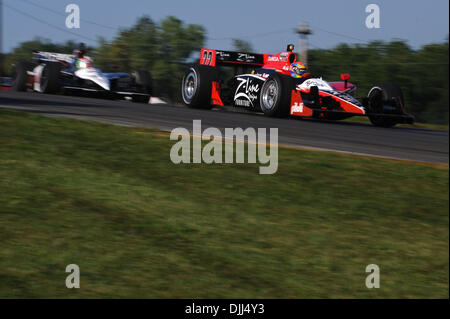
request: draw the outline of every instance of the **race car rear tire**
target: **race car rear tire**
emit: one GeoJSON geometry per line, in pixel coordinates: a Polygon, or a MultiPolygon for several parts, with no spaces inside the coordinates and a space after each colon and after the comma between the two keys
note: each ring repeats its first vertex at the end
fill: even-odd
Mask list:
{"type": "Polygon", "coordinates": [[[152,96],[153,92],[153,83],[151,75],[148,71],[144,71],[140,70],[141,71],[134,71],[132,74],[136,87],[137,91],[140,93],[148,94],[148,96],[137,95],[132,97],[133,102],[146,103],[148,103],[151,96],[152,96]]]}
{"type": "Polygon", "coordinates": [[[60,88],[59,78],[61,66],[58,62],[49,62],[45,64],[41,74],[40,80],[40,84],[41,92],[49,94],[54,94],[59,92],[60,88]]]}
{"type": "Polygon", "coordinates": [[[212,83],[216,78],[216,71],[213,67],[201,65],[195,65],[190,67],[183,78],[182,83],[182,98],[184,102],[188,107],[202,109],[211,109],[212,107],[211,101],[212,87],[212,83]]]}
{"type": "Polygon", "coordinates": [[[291,77],[282,74],[272,73],[267,79],[262,86],[260,96],[260,107],[264,115],[271,117],[284,117],[288,116],[290,111],[291,93],[294,87],[294,83],[291,77]]]}
{"type": "Polygon", "coordinates": [[[24,61],[20,61],[16,63],[15,64],[12,71],[12,89],[15,91],[26,91],[27,89],[28,76],[27,71],[31,71],[33,68],[33,64],[29,62],[24,61]]]}
{"type": "MultiPolygon", "coordinates": [[[[382,113],[383,104],[390,102],[395,99],[404,106],[404,101],[403,94],[400,88],[396,85],[392,83],[378,83],[373,86],[369,92],[368,96],[369,104],[369,113],[382,113]]],[[[398,122],[397,119],[385,116],[379,115],[370,115],[369,118],[372,124],[379,127],[384,127],[386,128],[395,126],[398,122]]]]}

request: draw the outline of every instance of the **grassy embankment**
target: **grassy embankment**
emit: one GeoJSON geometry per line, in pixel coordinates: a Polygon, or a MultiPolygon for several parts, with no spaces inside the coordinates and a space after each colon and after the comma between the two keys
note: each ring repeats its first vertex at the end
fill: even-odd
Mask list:
{"type": "Polygon", "coordinates": [[[448,298],[449,262],[449,183],[448,168],[320,152],[280,149],[278,174],[270,176],[258,175],[258,164],[212,165],[201,164],[175,165],[168,158],[172,143],[166,135],[151,130],[44,117],[11,111],[0,111],[0,297],[53,297],[222,298],[342,298],[403,297],[448,298]],[[65,286],[65,266],[74,263],[81,268],[81,288],[69,290],[65,286]],[[365,286],[365,266],[374,263],[381,268],[381,288],[369,290],[365,286]]]}

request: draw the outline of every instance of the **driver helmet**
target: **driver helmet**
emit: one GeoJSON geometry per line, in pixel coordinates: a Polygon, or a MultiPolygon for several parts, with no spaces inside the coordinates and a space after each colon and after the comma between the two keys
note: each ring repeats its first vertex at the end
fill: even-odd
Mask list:
{"type": "Polygon", "coordinates": [[[87,56],[87,51],[84,43],[80,43],[79,48],[75,50],[74,51],[74,55],[78,58],[83,58],[86,54],[87,56]]]}
{"type": "Polygon", "coordinates": [[[289,70],[292,77],[297,78],[302,78],[308,76],[309,74],[306,67],[303,63],[299,62],[295,62],[291,64],[289,70]]]}

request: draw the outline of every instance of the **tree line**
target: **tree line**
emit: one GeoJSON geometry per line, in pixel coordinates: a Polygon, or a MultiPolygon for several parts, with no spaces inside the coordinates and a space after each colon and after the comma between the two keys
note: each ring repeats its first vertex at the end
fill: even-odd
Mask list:
{"type": "MultiPolygon", "coordinates": [[[[364,96],[373,84],[380,82],[394,82],[403,89],[407,111],[415,115],[418,121],[439,124],[448,124],[449,113],[448,86],[448,39],[443,43],[425,45],[415,51],[405,41],[399,40],[388,42],[376,41],[365,44],[346,45],[342,44],[330,49],[316,49],[308,51],[309,57],[308,65],[311,73],[329,80],[339,80],[341,73],[350,73],[352,83],[358,84],[358,96],[364,96]]],[[[96,65],[104,71],[115,71],[130,72],[134,70],[147,70],[152,74],[155,94],[173,101],[180,101],[180,83],[187,66],[197,60],[200,48],[205,44],[206,30],[200,25],[186,24],[178,18],[170,16],[156,24],[148,15],[138,19],[132,27],[120,30],[111,43],[100,37],[97,46],[88,48],[89,55],[93,57],[96,65]]],[[[3,70],[10,70],[13,63],[20,60],[30,60],[32,50],[41,50],[65,53],[71,53],[79,44],[73,41],[59,44],[41,38],[37,38],[31,41],[23,42],[10,53],[3,56],[3,70]]],[[[235,39],[233,45],[235,50],[253,51],[251,42],[235,39]]],[[[282,49],[274,48],[273,54],[282,49]]]]}

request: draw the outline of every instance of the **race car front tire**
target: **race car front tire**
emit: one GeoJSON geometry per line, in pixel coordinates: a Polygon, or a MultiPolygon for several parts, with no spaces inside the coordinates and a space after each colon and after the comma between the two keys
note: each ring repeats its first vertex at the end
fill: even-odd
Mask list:
{"type": "Polygon", "coordinates": [[[45,64],[41,74],[40,80],[40,84],[41,92],[49,94],[54,94],[59,92],[60,88],[59,77],[61,69],[61,65],[57,62],[49,62],[45,64]]]}
{"type": "Polygon", "coordinates": [[[289,115],[290,108],[291,94],[292,90],[294,87],[294,83],[292,78],[286,75],[276,73],[272,73],[267,79],[262,86],[260,96],[260,107],[264,115],[271,117],[285,117],[289,115]]]}
{"type": "MultiPolygon", "coordinates": [[[[378,83],[373,86],[369,92],[368,96],[369,104],[369,113],[382,113],[382,108],[384,103],[389,103],[393,100],[396,100],[404,106],[404,101],[403,94],[400,88],[396,85],[392,83],[378,83]]],[[[372,124],[379,127],[383,127],[387,128],[395,126],[398,122],[398,119],[388,117],[381,115],[370,115],[369,118],[372,124]]]]}
{"type": "Polygon", "coordinates": [[[212,83],[216,77],[216,71],[213,67],[201,65],[195,65],[190,67],[183,78],[182,83],[182,98],[184,102],[188,107],[202,109],[211,109],[212,107],[211,101],[212,87],[212,83]]]}

